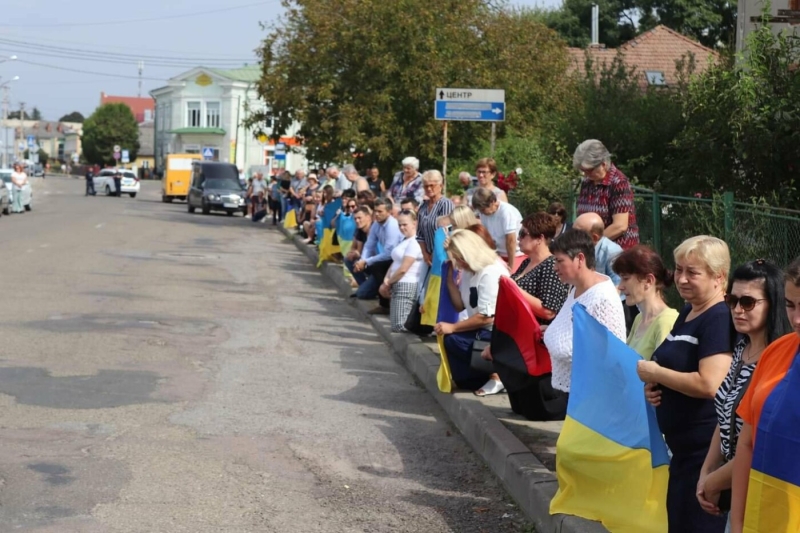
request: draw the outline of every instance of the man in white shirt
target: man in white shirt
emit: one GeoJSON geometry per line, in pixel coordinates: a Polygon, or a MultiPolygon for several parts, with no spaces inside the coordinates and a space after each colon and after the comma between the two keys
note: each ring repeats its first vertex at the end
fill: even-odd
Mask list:
{"type": "Polygon", "coordinates": [[[325,170],[330,183],[334,188],[336,198],[340,196],[342,191],[352,188],[352,183],[340,170],[337,165],[332,165],[325,170]]]}
{"type": "MultiPolygon", "coordinates": [[[[266,195],[267,183],[263,177],[263,173],[257,172],[254,176],[250,186],[249,196],[250,200],[248,208],[248,216],[245,218],[252,218],[256,205],[259,205],[263,202],[266,195]]],[[[261,220],[264,222],[266,218],[261,220]]]]}
{"type": "Polygon", "coordinates": [[[511,204],[499,201],[494,192],[486,188],[480,187],[475,190],[472,200],[473,208],[479,212],[481,222],[495,241],[497,253],[507,263],[511,273],[514,273],[526,256],[519,249],[518,233],[521,227],[522,217],[519,211],[511,204]]]}

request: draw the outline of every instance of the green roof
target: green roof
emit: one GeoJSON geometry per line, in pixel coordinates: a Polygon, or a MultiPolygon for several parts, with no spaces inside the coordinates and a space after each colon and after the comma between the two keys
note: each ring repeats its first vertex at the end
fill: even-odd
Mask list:
{"type": "Polygon", "coordinates": [[[191,127],[186,127],[170,130],[169,133],[176,134],[200,134],[221,135],[225,135],[226,131],[221,128],[213,128],[191,127]]]}
{"type": "Polygon", "coordinates": [[[229,70],[215,69],[207,69],[219,75],[235,81],[238,81],[250,83],[257,82],[261,77],[261,65],[251,65],[243,67],[229,70]]]}

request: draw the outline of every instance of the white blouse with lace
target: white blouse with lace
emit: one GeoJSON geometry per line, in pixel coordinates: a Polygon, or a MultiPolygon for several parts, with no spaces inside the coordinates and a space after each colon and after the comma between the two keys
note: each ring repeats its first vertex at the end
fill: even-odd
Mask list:
{"type": "Polygon", "coordinates": [[[544,334],[544,341],[550,354],[552,365],[552,387],[565,392],[569,392],[570,388],[573,348],[573,305],[577,303],[584,305],[588,313],[604,325],[616,336],[625,343],[626,337],[626,327],[623,306],[616,288],[611,280],[607,276],[605,280],[591,287],[576,299],[574,286],[570,289],[567,299],[554,320],[547,328],[544,334]]]}

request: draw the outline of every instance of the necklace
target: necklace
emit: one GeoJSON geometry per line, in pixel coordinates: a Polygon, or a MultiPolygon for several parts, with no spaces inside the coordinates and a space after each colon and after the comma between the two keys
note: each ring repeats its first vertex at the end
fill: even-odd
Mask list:
{"type": "Polygon", "coordinates": [[[763,351],[763,348],[754,353],[753,354],[754,350],[752,350],[752,344],[748,344],[746,347],[742,357],[743,362],[748,365],[753,363],[760,355],[763,351]]]}

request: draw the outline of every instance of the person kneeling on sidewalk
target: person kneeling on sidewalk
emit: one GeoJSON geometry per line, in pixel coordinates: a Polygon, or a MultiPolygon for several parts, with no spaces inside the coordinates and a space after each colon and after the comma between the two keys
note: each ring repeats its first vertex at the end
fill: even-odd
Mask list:
{"type": "MultiPolygon", "coordinates": [[[[391,216],[392,202],[387,199],[376,199],[373,215],[374,219],[360,259],[354,263],[351,271],[357,280],[357,274],[364,272],[367,276],[363,283],[360,283],[356,293],[358,299],[373,299],[378,296],[378,291],[392,263],[391,256],[393,250],[403,239],[396,219],[391,216]]],[[[389,314],[389,299],[380,296],[379,301],[379,306],[370,311],[370,314],[389,314]]]]}
{"type": "Polygon", "coordinates": [[[420,244],[416,239],[417,229],[417,221],[416,212],[412,210],[402,210],[397,219],[399,228],[405,239],[393,249],[391,256],[393,261],[389,270],[379,290],[379,294],[385,298],[391,298],[390,320],[393,332],[406,332],[405,324],[418,298],[418,286],[423,256],[420,244]]]}
{"type": "Polygon", "coordinates": [[[484,394],[494,394],[503,390],[503,384],[497,379],[492,379],[493,374],[473,369],[471,365],[473,346],[476,341],[490,341],[494,320],[500,278],[509,276],[508,270],[495,253],[480,236],[469,230],[457,230],[452,233],[446,247],[454,267],[462,271],[461,289],[457,286],[451,275],[447,277],[448,292],[456,311],[467,310],[468,319],[454,323],[439,322],[435,325],[434,330],[438,335],[444,335],[444,345],[453,380],[459,388],[474,391],[482,390],[484,394]]]}

